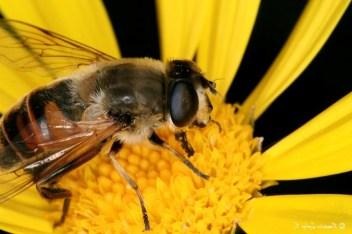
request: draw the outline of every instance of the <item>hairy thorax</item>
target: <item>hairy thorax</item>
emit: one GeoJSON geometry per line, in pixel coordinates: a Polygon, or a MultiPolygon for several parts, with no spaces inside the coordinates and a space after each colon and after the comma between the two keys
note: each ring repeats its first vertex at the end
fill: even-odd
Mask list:
{"type": "Polygon", "coordinates": [[[158,115],[147,116],[143,116],[137,117],[132,125],[119,132],[115,134],[115,137],[120,141],[124,143],[131,144],[133,144],[141,142],[147,139],[151,135],[154,130],[164,125],[163,116],[162,114],[156,114],[158,115]]]}

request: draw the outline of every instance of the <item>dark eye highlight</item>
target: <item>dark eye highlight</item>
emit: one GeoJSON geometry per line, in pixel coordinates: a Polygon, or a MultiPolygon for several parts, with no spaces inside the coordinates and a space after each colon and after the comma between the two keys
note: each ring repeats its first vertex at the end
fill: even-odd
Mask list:
{"type": "Polygon", "coordinates": [[[174,84],[171,90],[169,99],[170,107],[170,112],[171,118],[173,122],[177,127],[181,127],[185,126],[190,123],[196,114],[198,109],[199,103],[197,94],[191,83],[179,81],[174,84]]]}

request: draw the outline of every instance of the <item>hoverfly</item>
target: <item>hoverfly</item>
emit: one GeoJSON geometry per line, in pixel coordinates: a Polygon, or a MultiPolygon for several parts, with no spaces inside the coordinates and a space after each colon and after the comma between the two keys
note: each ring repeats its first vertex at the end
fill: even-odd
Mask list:
{"type": "Polygon", "coordinates": [[[210,115],[212,107],[206,91],[216,93],[215,83],[206,79],[194,62],[185,60],[174,60],[166,63],[148,58],[117,59],[93,48],[58,34],[23,22],[12,20],[0,20],[0,61],[9,63],[19,71],[28,72],[36,72],[40,69],[47,75],[56,78],[65,71],[70,74],[47,85],[33,90],[1,117],[0,128],[0,202],[4,202],[33,185],[44,198],[51,199],[64,198],[63,213],[56,225],[63,223],[69,207],[71,194],[69,190],[57,187],[56,183],[60,177],[89,160],[99,153],[104,145],[114,167],[136,192],[140,202],[145,228],[149,231],[150,225],[143,199],[137,185],[118,162],[115,156],[124,143],[137,143],[144,139],[169,151],[178,158],[195,173],[206,180],[208,176],[196,168],[187,158],[167,144],[155,133],[156,129],[164,125],[173,126],[176,138],[190,157],[194,152],[181,128],[187,126],[205,127],[211,120],[210,115]]]}

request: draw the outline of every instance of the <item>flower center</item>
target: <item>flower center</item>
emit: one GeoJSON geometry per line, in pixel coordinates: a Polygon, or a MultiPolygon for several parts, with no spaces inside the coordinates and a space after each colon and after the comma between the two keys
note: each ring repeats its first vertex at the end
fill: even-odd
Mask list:
{"type": "MultiPolygon", "coordinates": [[[[187,138],[196,152],[190,159],[195,166],[211,177],[207,181],[196,175],[180,161],[170,153],[146,143],[138,145],[125,145],[116,157],[120,163],[137,183],[144,197],[153,233],[225,233],[231,230],[236,222],[244,216],[243,208],[247,201],[254,196],[258,196],[262,182],[261,167],[260,138],[253,138],[253,128],[245,121],[245,117],[236,107],[217,101],[212,116],[221,126],[211,123],[204,129],[192,128],[187,130],[187,138]]],[[[106,156],[100,155],[85,165],[66,176],[60,183],[62,187],[70,189],[73,195],[70,209],[64,225],[56,231],[79,233],[139,233],[143,231],[144,226],[139,204],[136,194],[118,174],[106,156]]],[[[180,152],[185,153],[172,133],[166,129],[161,129],[157,134],[180,152]]]]}

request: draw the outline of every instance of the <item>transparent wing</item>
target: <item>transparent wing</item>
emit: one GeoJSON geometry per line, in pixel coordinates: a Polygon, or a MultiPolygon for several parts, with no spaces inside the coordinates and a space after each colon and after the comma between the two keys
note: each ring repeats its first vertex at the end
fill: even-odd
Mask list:
{"type": "Polygon", "coordinates": [[[117,59],[91,47],[78,42],[61,35],[21,21],[0,19],[0,62],[7,64],[19,71],[34,73],[43,76],[50,76],[54,78],[68,74],[80,67],[103,61],[112,61],[117,59]]]}
{"type": "Polygon", "coordinates": [[[13,197],[31,186],[42,179],[46,178],[53,173],[61,173],[65,168],[79,165],[86,161],[84,158],[91,150],[96,149],[97,145],[98,145],[111,136],[121,128],[117,126],[112,122],[104,121],[98,121],[92,122],[79,122],[77,123],[82,129],[80,137],[74,136],[67,136],[67,137],[52,141],[43,143],[43,147],[47,150],[49,150],[51,146],[55,148],[55,152],[51,152],[46,158],[41,158],[36,161],[28,163],[23,163],[18,167],[4,172],[0,172],[0,203],[5,201],[13,197]]]}
{"type": "Polygon", "coordinates": [[[17,172],[20,174],[12,173],[10,173],[2,175],[0,175],[0,203],[1,203],[15,196],[21,192],[25,190],[34,184],[33,177],[31,174],[25,173],[24,174],[23,170],[17,172]]]}

